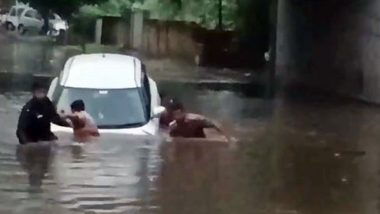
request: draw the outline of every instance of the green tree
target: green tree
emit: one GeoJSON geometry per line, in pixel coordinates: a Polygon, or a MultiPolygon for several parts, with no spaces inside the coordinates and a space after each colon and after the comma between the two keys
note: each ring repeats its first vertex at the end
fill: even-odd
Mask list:
{"type": "Polygon", "coordinates": [[[118,16],[123,15],[127,9],[142,9],[150,12],[152,18],[163,20],[180,20],[184,21],[195,22],[207,28],[214,29],[221,25],[222,28],[227,29],[234,29],[237,18],[237,0],[109,0],[103,3],[95,5],[87,5],[81,8],[80,13],[89,16],[109,15],[113,16],[114,15],[118,16]]]}
{"type": "Polygon", "coordinates": [[[237,0],[144,0],[143,8],[151,12],[154,18],[162,19],[191,21],[202,25],[208,28],[214,29],[219,26],[225,29],[230,29],[235,27],[236,20],[237,14],[237,0]]]}
{"type": "Polygon", "coordinates": [[[223,25],[226,26],[233,24],[239,32],[240,36],[241,46],[252,51],[257,52],[257,54],[261,56],[267,50],[269,45],[270,25],[270,12],[271,0],[221,0],[222,6],[218,5],[218,0],[160,0],[160,2],[169,2],[179,8],[179,12],[193,8],[193,14],[196,14],[208,23],[212,23],[213,26],[217,26],[220,19],[218,10],[221,10],[223,25]],[[198,7],[193,7],[188,5],[198,5],[198,7]]]}
{"type": "Polygon", "coordinates": [[[105,2],[100,4],[94,5],[86,5],[81,8],[80,11],[83,15],[87,15],[92,16],[90,15],[101,16],[120,16],[124,15],[125,11],[132,8],[134,1],[132,0],[109,0],[105,2]]]}

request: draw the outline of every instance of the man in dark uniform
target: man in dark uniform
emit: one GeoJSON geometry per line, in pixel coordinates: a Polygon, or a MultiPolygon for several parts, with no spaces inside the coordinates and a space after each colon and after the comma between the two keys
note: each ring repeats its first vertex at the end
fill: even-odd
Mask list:
{"type": "Polygon", "coordinates": [[[50,126],[51,122],[64,126],[68,126],[69,124],[59,116],[53,104],[47,96],[47,91],[45,87],[38,83],[34,83],[32,88],[33,96],[31,100],[26,103],[21,112],[18,123],[16,134],[21,145],[17,148],[17,157],[23,167],[29,174],[29,182],[31,186],[40,187],[42,183],[42,179],[47,171],[51,154],[52,146],[52,141],[57,140],[57,137],[51,132],[51,128],[50,126]]]}
{"type": "Polygon", "coordinates": [[[33,98],[29,101],[26,104],[22,109],[19,119],[16,134],[19,140],[20,144],[34,143],[42,141],[48,141],[57,140],[57,137],[51,132],[51,128],[50,126],[51,122],[55,123],[62,126],[70,126],[67,122],[59,116],[53,104],[47,96],[47,90],[40,83],[34,83],[32,90],[33,94],[33,98]]]}

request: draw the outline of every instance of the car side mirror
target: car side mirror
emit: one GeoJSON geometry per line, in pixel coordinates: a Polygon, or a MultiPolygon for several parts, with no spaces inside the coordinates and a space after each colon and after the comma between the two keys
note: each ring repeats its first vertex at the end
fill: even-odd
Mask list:
{"type": "Polygon", "coordinates": [[[153,118],[157,118],[161,116],[161,114],[163,114],[166,110],[166,108],[162,106],[157,106],[159,107],[155,107],[153,110],[153,118]]]}

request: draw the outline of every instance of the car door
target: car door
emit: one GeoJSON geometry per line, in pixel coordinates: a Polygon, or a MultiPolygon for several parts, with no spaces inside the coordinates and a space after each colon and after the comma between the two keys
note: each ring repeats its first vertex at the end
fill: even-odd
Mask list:
{"type": "Polygon", "coordinates": [[[42,28],[44,24],[44,21],[41,15],[38,11],[35,11],[35,15],[34,13],[35,17],[34,16],[36,23],[35,28],[36,26],[36,30],[40,31],[42,28]]]}
{"type": "Polygon", "coordinates": [[[20,24],[23,24],[26,28],[38,31],[41,29],[42,25],[42,21],[39,16],[37,11],[33,9],[28,9],[28,10],[24,12],[21,18],[20,24]]]}
{"type": "Polygon", "coordinates": [[[12,23],[14,26],[15,27],[19,26],[20,20],[21,15],[24,13],[25,9],[24,7],[15,7],[15,9],[16,15],[14,16],[12,16],[12,23]]]}

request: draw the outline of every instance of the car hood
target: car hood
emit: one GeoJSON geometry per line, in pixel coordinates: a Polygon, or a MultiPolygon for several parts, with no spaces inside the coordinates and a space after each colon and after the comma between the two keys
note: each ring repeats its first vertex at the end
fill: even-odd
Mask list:
{"type": "MultiPolygon", "coordinates": [[[[152,136],[157,135],[158,131],[158,123],[156,120],[152,120],[143,126],[134,128],[113,129],[99,129],[100,134],[122,134],[129,135],[148,136],[152,136]]],[[[64,133],[68,133],[72,134],[74,130],[70,127],[66,127],[60,126],[53,124],[51,124],[51,131],[57,134],[64,133]]]]}

